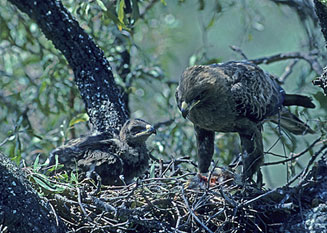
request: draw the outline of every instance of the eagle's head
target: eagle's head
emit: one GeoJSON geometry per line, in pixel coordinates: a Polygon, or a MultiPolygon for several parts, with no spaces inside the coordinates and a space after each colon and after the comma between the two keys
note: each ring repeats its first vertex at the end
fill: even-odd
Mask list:
{"type": "Polygon", "coordinates": [[[213,100],[212,96],[216,95],[217,83],[217,72],[213,73],[211,66],[197,65],[196,66],[190,67],[185,70],[182,75],[178,86],[175,95],[178,107],[182,113],[183,117],[186,118],[192,109],[206,104],[210,104],[209,102],[213,100]]]}
{"type": "Polygon", "coordinates": [[[126,121],[122,128],[120,132],[120,138],[121,140],[126,142],[131,145],[135,145],[139,144],[140,145],[144,143],[148,138],[151,134],[155,134],[156,132],[155,128],[150,124],[143,120],[139,119],[131,119],[126,121]]]}

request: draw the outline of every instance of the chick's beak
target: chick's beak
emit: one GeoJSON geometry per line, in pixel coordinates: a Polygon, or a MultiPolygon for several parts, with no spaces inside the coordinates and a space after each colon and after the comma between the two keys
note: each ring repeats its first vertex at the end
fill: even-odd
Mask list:
{"type": "Polygon", "coordinates": [[[146,131],[150,134],[156,134],[156,130],[152,125],[148,124],[147,126],[146,124],[146,131]]]}
{"type": "Polygon", "coordinates": [[[135,136],[139,137],[140,136],[146,136],[144,135],[150,136],[152,134],[156,134],[156,129],[151,125],[149,124],[145,126],[146,128],[146,129],[136,134],[135,136]]]}

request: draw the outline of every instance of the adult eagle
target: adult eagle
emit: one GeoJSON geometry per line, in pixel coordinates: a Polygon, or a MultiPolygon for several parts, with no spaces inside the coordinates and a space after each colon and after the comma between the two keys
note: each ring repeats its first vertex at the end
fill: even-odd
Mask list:
{"type": "Polygon", "coordinates": [[[209,65],[197,65],[186,69],[183,73],[176,91],[176,98],[178,106],[184,118],[188,118],[194,125],[196,135],[197,145],[198,165],[200,173],[207,173],[212,159],[214,148],[214,132],[237,132],[240,136],[243,155],[243,179],[251,178],[254,173],[258,171],[263,161],[263,146],[261,130],[263,122],[271,120],[292,133],[297,134],[314,133],[307,125],[294,115],[287,110],[284,106],[296,105],[314,109],[315,106],[309,97],[298,95],[289,95],[278,85],[273,76],[265,72],[256,65],[249,62],[241,61],[229,61],[231,62],[209,65]]]}

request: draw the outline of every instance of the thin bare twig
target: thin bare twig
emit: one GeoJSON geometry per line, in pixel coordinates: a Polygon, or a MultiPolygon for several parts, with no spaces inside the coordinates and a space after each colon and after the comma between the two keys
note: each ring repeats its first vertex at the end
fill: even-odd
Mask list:
{"type": "Polygon", "coordinates": [[[275,55],[254,59],[253,59],[247,60],[257,65],[262,64],[268,64],[284,60],[293,59],[301,59],[307,61],[310,65],[313,71],[314,70],[317,74],[321,74],[323,70],[316,57],[318,55],[318,51],[313,50],[315,51],[305,52],[296,52],[280,53],[275,55]]]}
{"type": "Polygon", "coordinates": [[[78,200],[79,205],[85,217],[90,221],[91,221],[91,219],[88,215],[87,212],[86,212],[81,199],[81,195],[80,188],[77,188],[78,200]]]}
{"type": "MultiPolygon", "coordinates": [[[[293,183],[300,177],[304,177],[307,172],[309,168],[318,156],[327,148],[327,144],[325,145],[324,145],[316,152],[314,154],[308,163],[305,169],[297,175],[292,178],[293,179],[289,181],[285,186],[286,187],[290,186],[293,183]]],[[[322,154],[325,155],[327,154],[327,151],[326,151],[322,154]]]]}
{"type": "Polygon", "coordinates": [[[287,77],[292,73],[294,66],[298,63],[299,59],[294,59],[296,60],[293,60],[286,66],[283,74],[279,77],[277,81],[278,81],[279,84],[284,84],[287,77]]]}
{"type": "Polygon", "coordinates": [[[264,163],[263,166],[275,165],[279,164],[283,164],[290,161],[294,160],[298,158],[307,152],[311,149],[319,142],[320,142],[321,138],[320,136],[319,138],[314,141],[311,145],[301,152],[296,154],[292,154],[294,155],[290,158],[283,160],[272,162],[264,163]]]}
{"type": "Polygon", "coordinates": [[[182,197],[188,210],[192,216],[206,231],[210,233],[213,233],[213,231],[212,231],[197,217],[194,212],[190,207],[188,202],[185,196],[184,190],[183,186],[181,186],[182,190],[182,197]]]}
{"type": "Polygon", "coordinates": [[[248,58],[242,50],[242,49],[234,45],[230,45],[229,47],[235,52],[239,54],[246,60],[248,60],[248,58]]]}
{"type": "Polygon", "coordinates": [[[156,3],[160,0],[152,0],[145,8],[143,12],[140,13],[140,18],[144,18],[144,17],[149,10],[156,4],[154,3],[156,3]]]}

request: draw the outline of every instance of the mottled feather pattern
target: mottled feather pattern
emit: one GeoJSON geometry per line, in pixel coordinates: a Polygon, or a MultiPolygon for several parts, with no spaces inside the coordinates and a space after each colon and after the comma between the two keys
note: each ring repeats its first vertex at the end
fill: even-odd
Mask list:
{"type": "Polygon", "coordinates": [[[231,78],[230,89],[234,99],[237,112],[241,115],[249,118],[255,121],[262,121],[266,117],[276,114],[282,104],[285,94],[283,90],[270,76],[257,66],[251,63],[245,62],[236,62],[232,61],[226,63],[216,64],[212,67],[222,70],[225,74],[231,78]]]}
{"type": "Polygon", "coordinates": [[[284,107],[284,100],[287,100],[287,106],[294,105],[313,108],[314,105],[309,97],[298,95],[286,95],[284,91],[278,84],[273,76],[265,72],[257,65],[244,61],[233,61],[229,62],[210,65],[197,65],[186,69],[183,73],[176,91],[176,98],[177,104],[183,116],[189,119],[194,125],[197,140],[199,171],[203,173],[208,172],[214,149],[214,132],[238,132],[240,136],[244,160],[243,161],[243,179],[251,178],[254,173],[258,170],[263,161],[263,147],[261,131],[263,123],[267,120],[277,123],[291,132],[295,134],[315,133],[308,126],[284,107]]]}
{"type": "Polygon", "coordinates": [[[148,123],[139,119],[128,120],[121,129],[120,134],[112,138],[106,133],[102,133],[95,135],[86,136],[69,141],[67,144],[56,149],[52,152],[49,158],[49,165],[55,165],[55,155],[58,155],[59,163],[64,165],[64,169],[69,172],[77,169],[88,176],[94,178],[93,175],[98,174],[102,179],[102,184],[122,184],[119,176],[124,175],[124,181],[128,183],[135,177],[143,174],[148,167],[149,153],[146,147],[145,142],[150,135],[155,132],[154,128],[148,123]]]}

